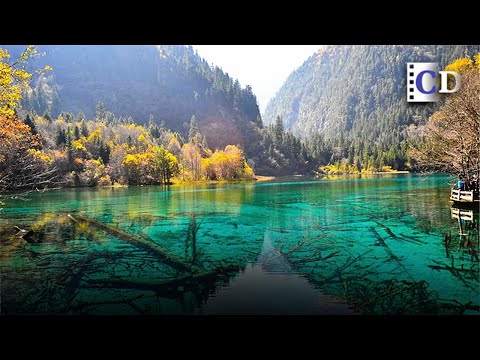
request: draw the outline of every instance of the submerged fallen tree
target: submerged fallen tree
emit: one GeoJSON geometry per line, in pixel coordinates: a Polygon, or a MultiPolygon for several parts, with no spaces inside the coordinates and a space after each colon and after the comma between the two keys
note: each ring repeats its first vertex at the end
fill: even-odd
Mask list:
{"type": "Polygon", "coordinates": [[[230,265],[232,266],[220,267],[210,271],[204,271],[197,273],[193,273],[180,277],[165,280],[157,282],[122,279],[90,279],[85,282],[89,285],[85,288],[115,289],[128,289],[148,291],[152,291],[160,296],[175,297],[179,293],[190,290],[193,288],[197,287],[200,282],[212,282],[220,278],[228,277],[228,273],[240,271],[238,266],[230,265]]]}
{"type": "Polygon", "coordinates": [[[152,241],[146,239],[126,232],[120,229],[80,215],[73,216],[68,214],[68,218],[75,223],[82,222],[99,229],[119,239],[141,248],[159,259],[166,264],[179,271],[186,272],[192,272],[193,270],[191,264],[185,260],[169,252],[161,246],[152,241]]]}

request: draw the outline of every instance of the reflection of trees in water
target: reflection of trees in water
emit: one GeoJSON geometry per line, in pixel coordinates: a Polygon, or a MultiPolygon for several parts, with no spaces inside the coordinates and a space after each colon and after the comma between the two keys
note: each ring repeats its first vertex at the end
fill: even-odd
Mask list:
{"type": "MultiPolygon", "coordinates": [[[[433,189],[431,190],[416,190],[413,197],[408,201],[402,200],[395,204],[395,207],[402,209],[402,215],[409,215],[414,219],[415,228],[427,234],[428,234],[444,227],[449,221],[447,211],[438,211],[438,207],[443,205],[448,206],[448,202],[444,199],[448,199],[448,195],[437,189],[433,189]]],[[[399,220],[404,222],[404,219],[399,220]]]]}
{"type": "Polygon", "coordinates": [[[189,225],[187,230],[187,234],[185,242],[185,254],[186,258],[191,257],[192,263],[195,264],[197,263],[197,254],[198,256],[197,247],[197,234],[200,228],[205,217],[204,217],[199,221],[197,221],[197,214],[193,212],[190,216],[189,225]]]}
{"type": "Polygon", "coordinates": [[[442,228],[448,223],[448,212],[444,211],[438,211],[439,209],[447,209],[448,203],[448,193],[442,189],[434,188],[436,189],[416,189],[414,192],[414,198],[409,201],[404,201],[403,204],[407,212],[413,216],[415,220],[415,227],[427,234],[442,228]]]}

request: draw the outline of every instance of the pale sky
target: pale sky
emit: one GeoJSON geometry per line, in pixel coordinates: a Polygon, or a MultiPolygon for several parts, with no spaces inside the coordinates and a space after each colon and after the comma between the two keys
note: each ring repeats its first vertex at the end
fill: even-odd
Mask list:
{"type": "Polygon", "coordinates": [[[262,115],[270,98],[272,98],[291,72],[297,68],[320,48],[322,45],[193,45],[193,48],[197,50],[200,56],[207,60],[209,64],[213,64],[220,67],[233,78],[238,78],[242,86],[251,85],[254,93],[257,97],[262,115]]]}

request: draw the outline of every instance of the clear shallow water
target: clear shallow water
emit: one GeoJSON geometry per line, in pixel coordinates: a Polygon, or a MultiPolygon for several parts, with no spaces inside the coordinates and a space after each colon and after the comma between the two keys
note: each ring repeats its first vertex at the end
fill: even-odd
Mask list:
{"type": "Polygon", "coordinates": [[[448,201],[451,179],[447,176],[383,175],[333,180],[283,179],[265,183],[213,184],[163,187],[139,187],[115,189],[73,189],[30,195],[28,201],[11,200],[0,214],[1,268],[1,313],[125,314],[393,314],[479,313],[478,211],[462,212],[460,220],[461,229],[448,201]],[[155,252],[137,245],[136,239],[158,244],[167,254],[192,267],[191,272],[161,260],[155,252]],[[29,243],[21,238],[13,226],[35,231],[29,243]],[[127,241],[116,233],[116,229],[132,235],[127,241]],[[108,225],[108,230],[91,222],[84,222],[84,218],[108,225]]]}

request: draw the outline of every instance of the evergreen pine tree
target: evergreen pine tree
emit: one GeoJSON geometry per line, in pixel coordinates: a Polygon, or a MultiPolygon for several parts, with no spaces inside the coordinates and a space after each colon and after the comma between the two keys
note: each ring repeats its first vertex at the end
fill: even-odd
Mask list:
{"type": "Polygon", "coordinates": [[[74,131],[74,139],[77,140],[80,138],[80,130],[78,126],[76,125],[75,124],[74,131]]]}
{"type": "Polygon", "coordinates": [[[102,101],[98,101],[96,107],[96,119],[99,121],[104,121],[106,117],[106,109],[104,104],[102,101]]]}
{"type": "Polygon", "coordinates": [[[25,117],[24,123],[29,126],[33,135],[39,134],[38,133],[35,123],[31,118],[29,114],[27,114],[26,119],[25,117]]]}
{"type": "Polygon", "coordinates": [[[52,122],[52,119],[50,114],[48,110],[49,109],[45,110],[44,115],[43,113],[43,118],[49,122],[52,122]]]}
{"type": "Polygon", "coordinates": [[[56,141],[56,145],[59,146],[64,145],[66,142],[67,134],[66,136],[66,131],[63,129],[58,128],[57,131],[56,141]]]}
{"type": "Polygon", "coordinates": [[[192,115],[190,122],[189,131],[189,137],[188,135],[189,142],[196,143],[197,143],[201,142],[200,135],[200,133],[198,123],[196,118],[195,115],[192,115]]]}
{"type": "Polygon", "coordinates": [[[84,137],[88,137],[89,135],[88,127],[87,126],[85,121],[82,121],[81,128],[81,135],[84,137]]]}

